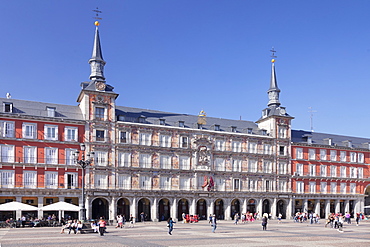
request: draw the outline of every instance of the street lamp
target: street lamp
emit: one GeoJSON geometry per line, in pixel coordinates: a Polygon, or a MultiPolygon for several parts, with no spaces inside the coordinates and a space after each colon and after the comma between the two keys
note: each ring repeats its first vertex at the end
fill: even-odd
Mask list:
{"type": "Polygon", "coordinates": [[[80,144],[80,150],[82,151],[82,155],[80,160],[79,157],[79,153],[81,152],[77,151],[75,152],[76,160],[75,160],[77,165],[78,164],[82,169],[82,206],[80,210],[80,220],[85,221],[86,219],[85,197],[85,170],[93,161],[93,157],[91,157],[89,156],[94,154],[94,152],[91,152],[86,155],[86,160],[85,157],[85,152],[86,148],[85,144],[80,144]]]}

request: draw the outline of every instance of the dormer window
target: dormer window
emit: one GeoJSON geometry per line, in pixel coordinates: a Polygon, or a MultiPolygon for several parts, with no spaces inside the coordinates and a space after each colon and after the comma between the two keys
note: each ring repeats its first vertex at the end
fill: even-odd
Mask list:
{"type": "Polygon", "coordinates": [[[214,125],[214,130],[216,131],[220,131],[220,125],[214,125]]]}
{"type": "Polygon", "coordinates": [[[165,125],[165,119],[159,119],[160,126],[161,125],[165,125]]]}
{"type": "Polygon", "coordinates": [[[262,135],[267,135],[267,130],[262,129],[262,131],[261,129],[262,135]]]}
{"type": "Polygon", "coordinates": [[[144,116],[140,116],[138,119],[138,122],[141,123],[145,123],[145,117],[144,116]]]}
{"type": "Polygon", "coordinates": [[[248,134],[252,134],[252,130],[254,129],[251,128],[247,128],[247,132],[248,134]]]}
{"type": "Polygon", "coordinates": [[[55,113],[56,109],[55,107],[47,107],[47,116],[50,117],[55,117],[55,113]]]}
{"type": "Polygon", "coordinates": [[[185,127],[185,125],[184,121],[179,121],[179,127],[183,127],[181,128],[185,127]]]}
{"type": "Polygon", "coordinates": [[[5,112],[12,113],[13,111],[13,104],[11,103],[5,103],[7,102],[3,103],[4,111],[5,112]]]}
{"type": "Polygon", "coordinates": [[[237,132],[237,127],[235,126],[231,126],[231,131],[233,132],[237,132]]]}
{"type": "Polygon", "coordinates": [[[203,129],[203,124],[199,124],[199,122],[197,125],[198,129],[203,129]]]}

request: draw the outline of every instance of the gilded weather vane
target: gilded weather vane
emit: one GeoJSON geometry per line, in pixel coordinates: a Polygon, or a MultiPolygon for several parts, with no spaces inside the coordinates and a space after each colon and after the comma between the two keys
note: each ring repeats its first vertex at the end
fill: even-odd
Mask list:
{"type": "Polygon", "coordinates": [[[276,54],[275,56],[276,50],[275,52],[274,48],[273,46],[271,50],[270,50],[272,53],[271,58],[272,56],[272,58],[271,62],[274,63],[275,62],[275,58],[277,58],[276,54]]]}
{"type": "Polygon", "coordinates": [[[95,21],[95,25],[98,26],[100,25],[99,20],[102,20],[101,16],[100,18],[99,15],[100,14],[103,12],[99,10],[98,7],[94,10],[91,10],[96,13],[95,16],[96,17],[92,17],[97,21],[95,21]]]}

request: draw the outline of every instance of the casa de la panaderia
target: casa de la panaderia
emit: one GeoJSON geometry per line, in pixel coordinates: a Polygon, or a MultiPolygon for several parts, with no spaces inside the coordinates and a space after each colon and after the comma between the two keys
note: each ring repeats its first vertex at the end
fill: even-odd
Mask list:
{"type": "Polygon", "coordinates": [[[370,205],[369,190],[370,139],[335,135],[290,129],[292,118],[279,101],[280,90],[277,83],[274,58],[271,64],[271,83],[266,82],[267,95],[266,99],[267,107],[262,110],[261,118],[256,121],[233,120],[209,117],[203,109],[199,114],[192,115],[118,106],[115,101],[119,95],[104,77],[104,62],[97,23],[95,29],[92,55],[89,61],[91,69],[89,81],[83,82],[75,105],[65,105],[16,99],[10,97],[0,98],[2,106],[0,110],[0,148],[1,152],[0,169],[0,205],[14,201],[35,207],[25,212],[18,210],[14,212],[0,211],[1,220],[12,214],[15,219],[25,214],[41,218],[51,214],[67,217],[80,218],[80,211],[51,211],[44,207],[60,202],[66,202],[81,208],[86,206],[86,219],[96,219],[102,216],[112,221],[119,213],[128,217],[132,214],[139,222],[143,211],[147,221],[161,221],[169,218],[182,219],[182,214],[198,215],[200,219],[207,219],[209,214],[215,214],[220,220],[230,220],[237,213],[268,213],[274,218],[281,213],[284,218],[290,218],[297,212],[315,212],[324,218],[331,212],[366,212],[366,206],[370,205]],[[87,160],[83,168],[77,160],[87,160]]]}

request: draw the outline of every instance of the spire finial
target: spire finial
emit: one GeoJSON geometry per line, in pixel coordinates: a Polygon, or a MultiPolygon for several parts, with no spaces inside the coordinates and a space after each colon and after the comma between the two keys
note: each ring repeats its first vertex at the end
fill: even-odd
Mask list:
{"type": "Polygon", "coordinates": [[[272,54],[271,57],[272,57],[271,62],[274,63],[275,62],[275,58],[277,58],[276,54],[275,56],[276,51],[275,51],[273,46],[271,50],[270,50],[272,54]]]}
{"type": "Polygon", "coordinates": [[[96,8],[96,10],[91,10],[96,13],[96,16],[92,18],[96,19],[95,24],[96,28],[95,29],[95,35],[93,49],[92,56],[89,62],[91,69],[90,79],[93,80],[105,80],[103,72],[105,64],[102,54],[98,27],[100,24],[98,20],[99,20],[103,19],[99,17],[99,14],[103,12],[97,9],[99,8],[96,8]]]}
{"type": "Polygon", "coordinates": [[[91,10],[96,13],[94,18],[96,20],[94,24],[96,25],[94,26],[98,27],[100,24],[101,23],[97,20],[102,20],[101,16],[100,18],[99,15],[100,14],[103,12],[99,10],[98,7],[94,10],[91,10]]]}

